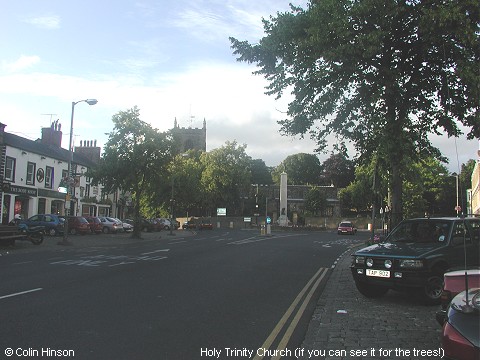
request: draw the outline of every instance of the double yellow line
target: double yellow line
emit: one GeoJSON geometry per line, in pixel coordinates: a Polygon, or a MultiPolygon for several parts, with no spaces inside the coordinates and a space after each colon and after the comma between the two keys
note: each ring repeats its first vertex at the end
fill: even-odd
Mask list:
{"type": "MultiPolygon", "coordinates": [[[[303,300],[294,317],[291,321],[282,338],[277,346],[278,353],[285,349],[307,306],[322,280],[328,272],[328,268],[320,268],[305,286],[295,299],[261,347],[263,349],[269,349],[285,327],[288,321],[297,307],[299,303],[303,300]]],[[[252,360],[260,360],[265,357],[257,355],[252,360]]],[[[277,360],[281,358],[280,356],[270,358],[277,360]]]]}

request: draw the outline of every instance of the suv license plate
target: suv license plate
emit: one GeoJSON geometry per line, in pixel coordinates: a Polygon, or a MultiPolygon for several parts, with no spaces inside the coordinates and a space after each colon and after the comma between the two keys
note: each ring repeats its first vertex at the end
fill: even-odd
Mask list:
{"type": "Polygon", "coordinates": [[[376,277],[389,278],[390,276],[390,271],[380,270],[378,270],[366,269],[366,275],[369,276],[376,277]]]}

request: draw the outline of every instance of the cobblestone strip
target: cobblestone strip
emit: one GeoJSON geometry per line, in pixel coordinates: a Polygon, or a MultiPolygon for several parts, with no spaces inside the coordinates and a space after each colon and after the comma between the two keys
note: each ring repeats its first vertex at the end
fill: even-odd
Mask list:
{"type": "Polygon", "coordinates": [[[302,346],[304,350],[302,359],[324,359],[328,360],[353,359],[441,359],[441,347],[440,340],[441,328],[435,320],[435,313],[439,307],[424,305],[402,293],[390,291],[383,297],[379,299],[369,299],[361,295],[356,288],[349,267],[351,262],[350,251],[344,254],[333,271],[319,300],[308,329],[306,337],[302,346]]]}

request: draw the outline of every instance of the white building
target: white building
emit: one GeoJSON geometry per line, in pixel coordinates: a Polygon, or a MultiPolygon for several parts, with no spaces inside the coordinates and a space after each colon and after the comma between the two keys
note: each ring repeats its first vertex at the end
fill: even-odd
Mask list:
{"type": "Polygon", "coordinates": [[[69,209],[70,215],[83,215],[104,216],[111,215],[115,209],[116,201],[113,197],[109,198],[103,194],[101,186],[93,186],[85,174],[100,158],[100,148],[92,141],[80,142],[80,147],[76,147],[72,153],[61,147],[62,132],[59,125],[56,121],[51,127],[42,129],[42,138],[34,141],[5,132],[5,124],[0,123],[1,172],[0,170],[2,223],[6,224],[13,219],[15,214],[20,214],[24,219],[36,214],[54,214],[65,215],[66,204],[69,209]],[[61,180],[67,177],[68,167],[68,161],[71,154],[72,158],[71,172],[76,184],[70,187],[69,195],[58,191],[61,180]]]}
{"type": "Polygon", "coordinates": [[[478,157],[473,170],[471,180],[472,184],[472,188],[469,192],[469,204],[470,208],[468,213],[475,215],[480,215],[480,149],[477,155],[478,157]]]}

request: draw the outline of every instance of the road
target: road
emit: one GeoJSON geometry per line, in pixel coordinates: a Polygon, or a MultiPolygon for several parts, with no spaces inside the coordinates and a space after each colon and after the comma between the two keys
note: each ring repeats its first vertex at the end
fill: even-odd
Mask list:
{"type": "MultiPolygon", "coordinates": [[[[364,241],[366,235],[340,236],[333,232],[275,232],[270,236],[262,236],[255,231],[218,229],[174,237],[162,232],[160,238],[116,242],[94,246],[54,246],[36,247],[31,251],[8,251],[0,256],[1,283],[0,288],[0,358],[47,358],[60,355],[83,359],[270,359],[274,355],[290,355],[301,343],[320,292],[336,259],[353,244],[364,241]]],[[[73,240],[78,244],[83,241],[80,235],[73,240]]]]}

